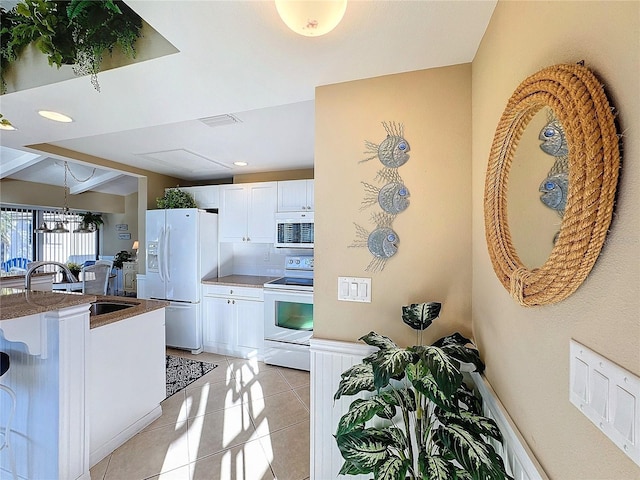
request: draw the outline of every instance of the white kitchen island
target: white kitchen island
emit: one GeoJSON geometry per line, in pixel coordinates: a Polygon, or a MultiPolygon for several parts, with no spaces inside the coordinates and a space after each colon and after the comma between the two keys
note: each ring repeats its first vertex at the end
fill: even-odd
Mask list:
{"type": "MultiPolygon", "coordinates": [[[[90,303],[96,300],[96,296],[43,292],[14,293],[5,289],[0,296],[0,350],[9,354],[11,363],[9,370],[0,381],[16,392],[17,407],[10,435],[12,449],[0,451],[0,478],[13,478],[10,454],[14,456],[17,478],[56,480],[90,479],[89,469],[91,465],[136,433],[161,413],[159,405],[164,398],[164,302],[129,299],[135,306],[128,309],[94,317],[89,315],[90,303]],[[125,367],[123,362],[131,361],[134,352],[142,359],[135,368],[125,367]],[[135,383],[145,393],[142,397],[125,390],[135,383]],[[117,403],[118,396],[127,400],[117,403]]],[[[1,396],[0,426],[4,425],[9,409],[4,407],[9,397],[1,396]]],[[[116,301],[116,297],[98,297],[98,300],[116,301]]]]}

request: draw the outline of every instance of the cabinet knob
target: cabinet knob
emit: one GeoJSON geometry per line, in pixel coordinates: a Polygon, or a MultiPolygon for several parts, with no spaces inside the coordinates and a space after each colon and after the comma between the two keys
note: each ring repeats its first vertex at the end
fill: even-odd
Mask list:
{"type": "Polygon", "coordinates": [[[230,290],[230,294],[233,294],[233,290],[231,288],[230,290]]]}
{"type": "Polygon", "coordinates": [[[231,301],[228,299],[227,302],[229,305],[231,301]]]}
{"type": "Polygon", "coordinates": [[[251,241],[250,240],[249,236],[248,238],[247,236],[247,242],[251,241]]]}
{"type": "Polygon", "coordinates": [[[235,304],[235,300],[232,300],[232,304],[235,304]]]}

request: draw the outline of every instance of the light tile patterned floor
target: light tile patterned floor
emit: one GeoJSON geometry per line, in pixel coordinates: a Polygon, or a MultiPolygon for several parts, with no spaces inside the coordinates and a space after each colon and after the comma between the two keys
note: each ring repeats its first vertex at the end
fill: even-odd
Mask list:
{"type": "Polygon", "coordinates": [[[150,479],[173,480],[304,480],[309,478],[309,372],[272,366],[259,362],[206,353],[195,356],[185,352],[169,349],[168,353],[215,363],[218,367],[162,403],[163,415],[91,469],[91,480],[135,480],[150,479]]]}

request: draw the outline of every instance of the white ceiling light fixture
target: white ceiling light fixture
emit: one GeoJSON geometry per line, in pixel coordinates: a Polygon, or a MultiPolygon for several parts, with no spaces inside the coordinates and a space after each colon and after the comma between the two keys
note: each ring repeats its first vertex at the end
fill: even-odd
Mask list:
{"type": "Polygon", "coordinates": [[[232,163],[236,166],[238,166],[243,167],[248,165],[248,163],[244,161],[236,161],[232,163]]]}
{"type": "Polygon", "coordinates": [[[68,116],[55,111],[39,110],[38,113],[41,116],[50,120],[64,123],[68,123],[73,122],[72,118],[68,116]]]}
{"type": "Polygon", "coordinates": [[[347,6],[347,0],[275,0],[276,9],[284,23],[293,31],[303,36],[314,37],[320,36],[330,32],[339,24],[343,17],[347,6]]]}

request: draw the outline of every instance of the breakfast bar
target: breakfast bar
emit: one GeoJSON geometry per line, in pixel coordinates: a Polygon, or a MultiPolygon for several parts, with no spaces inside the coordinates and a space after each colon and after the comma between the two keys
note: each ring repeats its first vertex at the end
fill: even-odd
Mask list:
{"type": "MultiPolygon", "coordinates": [[[[5,288],[0,290],[0,351],[9,354],[10,365],[1,382],[15,393],[15,413],[9,433],[9,448],[2,451],[0,458],[0,474],[9,478],[90,479],[89,468],[107,448],[115,448],[128,439],[122,436],[122,430],[131,429],[125,433],[131,436],[161,414],[159,404],[164,398],[164,308],[167,302],[54,292],[32,291],[5,288]],[[152,399],[148,395],[143,406],[127,404],[139,417],[127,417],[128,425],[117,425],[118,432],[113,433],[103,426],[111,423],[109,409],[92,416],[107,400],[100,402],[113,386],[112,379],[104,377],[99,368],[106,362],[122,357],[130,361],[133,355],[130,335],[135,331],[139,337],[158,338],[144,347],[155,353],[144,367],[153,370],[154,387],[152,399]],[[117,301],[130,304],[122,309],[100,315],[89,315],[95,304],[104,303],[113,304],[117,301]],[[100,445],[93,445],[94,432],[102,436],[100,445]]],[[[10,409],[4,406],[9,397],[3,396],[0,400],[3,404],[0,414],[0,427],[6,425],[10,409]]]]}

